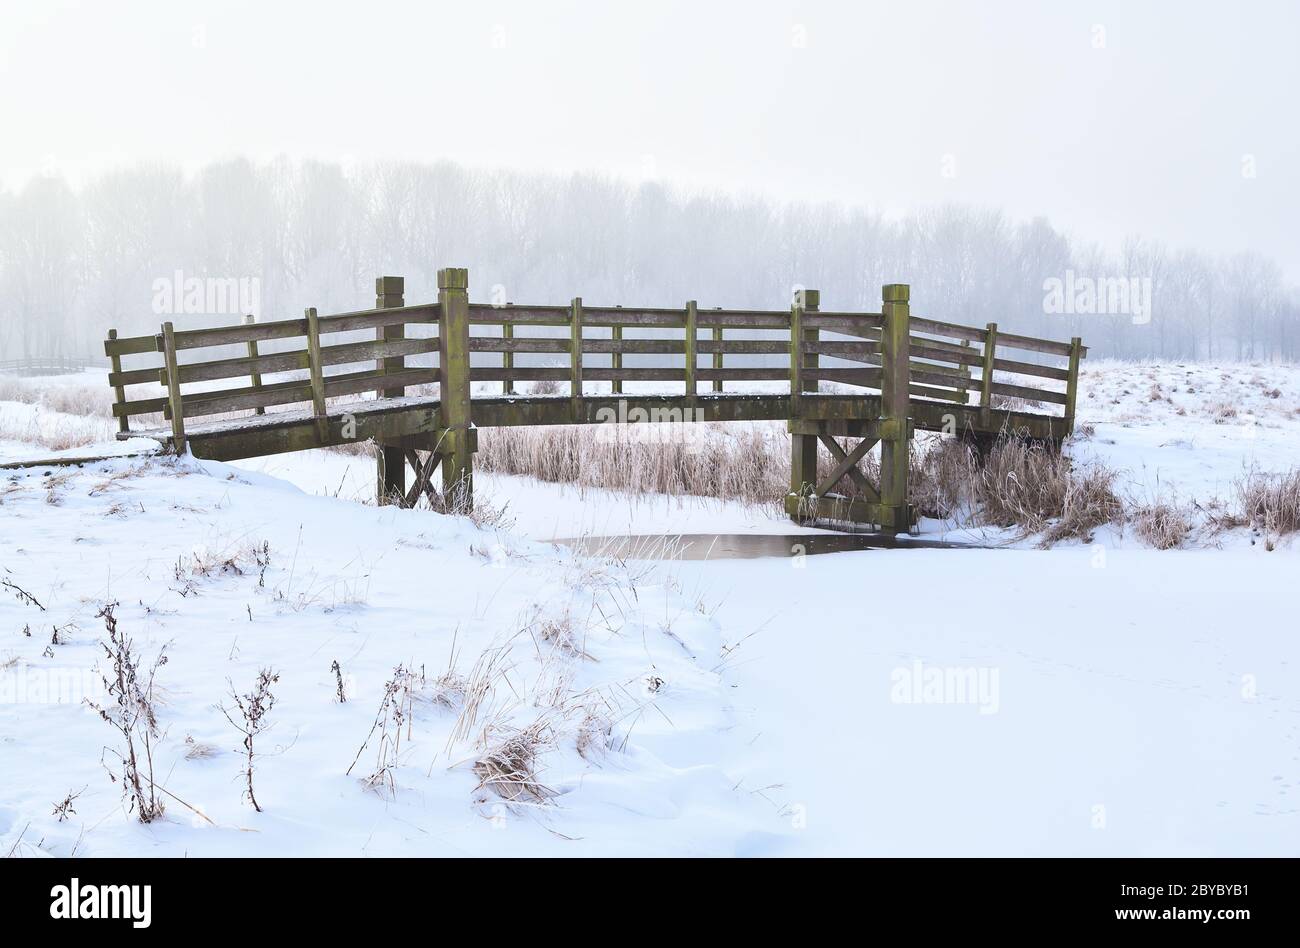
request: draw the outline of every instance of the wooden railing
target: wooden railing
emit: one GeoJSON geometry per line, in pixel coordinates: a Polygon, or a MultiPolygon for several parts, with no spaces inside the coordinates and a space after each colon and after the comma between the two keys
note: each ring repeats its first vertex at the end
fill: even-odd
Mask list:
{"type": "MultiPolygon", "coordinates": [[[[377,279],[375,308],[325,317],[308,308],[302,318],[257,323],[251,316],[234,326],[179,330],[169,321],[157,335],[122,338],[111,330],[105,346],[115,398],[112,410],[124,435],[130,432],[130,418],[161,414],[177,451],[186,445],[186,422],[300,404],[318,424],[319,438],[295,441],[294,448],[328,443],[331,399],[370,395],[389,400],[404,397],[412,386],[437,384],[438,450],[447,459],[443,480],[468,477],[475,441],[471,388],[474,383],[500,383],[503,395],[516,395],[520,383],[567,383],[572,409],[562,416],[527,411],[522,401],[493,407],[491,424],[580,423],[590,420],[583,404],[601,387],[620,397],[628,385],[672,386],[683,404],[730,398],[727,418],[787,418],[793,435],[792,493],[817,484],[816,446],[833,440],[824,425],[800,426],[823,417],[824,399],[865,389],[879,392],[879,410],[869,429],[882,444],[882,505],[902,497],[892,482],[906,479],[906,443],[916,418],[935,428],[935,414],[910,400],[962,407],[965,426],[995,431],[1000,399],[1023,399],[1027,406],[1060,405],[1064,418],[1046,428],[1056,438],[1073,426],[1080,360],[1087,354],[1078,337],[1066,343],[912,316],[907,285],[885,286],[880,312],[822,311],[817,290],[802,291],[788,311],[702,309],[692,300],[677,308],[591,307],[576,297],[566,305],[531,306],[469,303],[466,270],[440,270],[437,303],[406,306],[401,277],[377,279]],[[789,399],[779,404],[768,398],[746,415],[749,394],[736,394],[735,385],[781,381],[789,399]],[[130,386],[160,384],[165,393],[131,398],[130,386]],[[559,364],[523,365],[519,357],[547,359],[559,364]],[[759,331],[780,332],[785,338],[752,338],[759,331]],[[735,364],[739,358],[773,360],[765,364],[735,364]],[[337,338],[342,334],[371,333],[373,339],[337,338]],[[658,364],[627,365],[628,357],[647,359],[658,364]],[[143,359],[152,364],[124,367],[123,361],[143,359]],[[414,365],[407,358],[428,356],[428,365],[414,365]]],[[[412,447],[384,443],[380,480],[384,464],[400,468],[412,447]]],[[[838,451],[835,481],[860,460],[838,451]]]]}
{"type": "Polygon", "coordinates": [[[78,373],[92,367],[102,365],[102,361],[98,361],[79,357],[32,357],[21,359],[0,361],[0,374],[26,376],[35,376],[78,373]]]}

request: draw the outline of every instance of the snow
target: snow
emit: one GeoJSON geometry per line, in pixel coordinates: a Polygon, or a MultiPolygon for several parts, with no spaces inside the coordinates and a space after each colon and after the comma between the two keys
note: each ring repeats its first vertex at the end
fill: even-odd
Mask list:
{"type": "MultiPolygon", "coordinates": [[[[46,613],[7,596],[0,607],[9,698],[0,708],[0,747],[6,778],[0,829],[6,851],[20,835],[54,855],[367,854],[611,853],[631,847],[647,853],[741,853],[772,848],[782,827],[716,763],[731,735],[726,687],[718,672],[721,630],[670,589],[607,573],[554,549],[434,514],[372,507],[302,493],[285,482],[220,464],[187,460],[179,464],[111,461],[50,476],[43,470],[17,472],[4,483],[4,576],[38,598],[46,613]],[[504,648],[507,668],[479,722],[523,725],[545,717],[558,733],[538,778],[558,794],[551,807],[508,805],[476,786],[473,743],[449,739],[455,715],[430,702],[431,686],[419,695],[392,794],[369,789],[344,773],[367,735],[387,680],[400,662],[434,679],[450,666],[466,677],[481,652],[504,648]],[[91,696],[102,628],[94,613],[109,597],[120,602],[116,618],[150,656],[165,645],[169,659],[159,672],[165,733],[155,763],[162,785],[217,825],[170,800],[166,820],[143,827],[127,818],[99,760],[114,735],[87,705],[30,699],[68,679],[91,696]],[[245,692],[262,666],[279,672],[273,722],[255,771],[261,815],[241,800],[239,738],[215,706],[229,701],[227,678],[245,692]],[[575,735],[589,709],[616,721],[618,746],[575,751],[575,735]],[[570,658],[535,635],[542,623],[569,617],[585,658],[570,658]],[[196,561],[218,562],[268,542],[272,564],[263,577],[250,561],[194,576],[196,561]],[[53,803],[83,786],[76,818],[60,824],[50,814],[53,803]],[[337,659],[350,684],[347,703],[337,703],[331,665],[337,659]],[[186,758],[195,743],[214,749],[207,759],[186,758]],[[56,624],[64,644],[48,645],[56,624]]],[[[374,766],[374,744],[362,756],[361,773],[374,766]]]]}
{"type": "MultiPolygon", "coordinates": [[[[0,602],[0,683],[11,682],[0,716],[0,851],[31,855],[733,854],[866,855],[1291,855],[1300,841],[1300,651],[1287,595],[1298,570],[1293,541],[1269,551],[1247,530],[1198,534],[1187,550],[1152,551],[1122,528],[1044,551],[1004,531],[965,531],[927,520],[924,536],[974,537],[1001,549],[872,551],[743,560],[612,562],[579,558],[547,541],[580,534],[805,533],[768,510],[702,498],[641,498],[490,474],[477,478],[478,496],[506,514],[497,529],[425,512],[371,507],[375,466],[369,457],[309,451],[230,464],[138,458],[0,474],[0,575],[36,596],[46,613],[7,594],[0,602]],[[37,686],[93,686],[103,628],[95,613],[111,597],[120,623],[151,656],[164,645],[158,781],[216,825],[171,798],[163,820],[144,826],[127,815],[100,759],[114,734],[85,704],[31,700],[37,686]],[[479,787],[477,731],[499,717],[499,736],[541,718],[552,722],[555,742],[541,751],[539,780],[557,794],[546,805],[510,803],[479,787]],[[347,776],[396,664],[425,672],[390,790],[362,785],[377,760],[373,741],[347,776]],[[279,671],[272,729],[261,737],[255,775],[261,814],[243,800],[239,737],[215,706],[230,703],[227,678],[245,692],[262,666],[279,671]],[[436,704],[433,681],[451,665],[467,676],[480,656],[509,642],[510,669],[468,739],[451,739],[456,714],[436,704]],[[584,717],[600,707],[615,721],[609,748],[577,752],[584,717]],[[538,629],[569,617],[585,658],[548,643],[538,629]],[[243,552],[239,569],[194,574],[194,565],[243,552]],[[265,540],[272,556],[264,577],[246,552],[265,540]],[[55,802],[84,787],[65,823],[51,814],[55,802]],[[348,702],[335,701],[334,659],[348,678],[348,702]]],[[[1125,493],[1209,505],[1248,471],[1284,472],[1300,463],[1300,368],[1265,366],[1085,363],[1075,456],[1118,468],[1125,493]]],[[[32,407],[0,401],[0,418],[32,407]]]]}

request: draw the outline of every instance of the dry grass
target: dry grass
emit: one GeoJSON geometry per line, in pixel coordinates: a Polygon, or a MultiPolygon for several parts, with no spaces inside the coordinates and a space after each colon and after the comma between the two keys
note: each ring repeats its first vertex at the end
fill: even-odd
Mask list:
{"type": "Polygon", "coordinates": [[[1164,550],[1181,547],[1191,533],[1192,525],[1190,517],[1186,509],[1172,502],[1156,501],[1149,504],[1136,505],[1129,510],[1128,519],[1139,539],[1153,548],[1164,550]]]}
{"type": "Polygon", "coordinates": [[[543,653],[543,647],[557,651],[567,657],[594,660],[586,650],[575,629],[571,617],[566,613],[558,617],[543,619],[539,617],[529,628],[539,653],[543,653]]]}
{"type": "Polygon", "coordinates": [[[622,426],[606,425],[488,429],[480,432],[479,450],[476,461],[484,472],[530,476],[543,481],[573,483],[582,488],[600,488],[636,495],[658,494],[720,498],[753,505],[778,505],[788,488],[789,435],[775,426],[748,426],[647,424],[622,426]],[[630,434],[635,428],[645,428],[644,434],[630,434]]]}
{"type": "Polygon", "coordinates": [[[1215,424],[1223,424],[1232,419],[1236,418],[1238,414],[1237,408],[1234,404],[1225,401],[1221,401],[1208,405],[1206,409],[1211,416],[1215,424]]]}
{"type": "Polygon", "coordinates": [[[511,803],[543,804],[557,794],[539,781],[537,771],[537,764],[540,754],[555,743],[554,730],[545,716],[522,729],[511,730],[502,737],[485,741],[485,748],[472,767],[479,780],[479,789],[489,790],[511,803]]]}
{"type": "Polygon", "coordinates": [[[0,441],[11,441],[34,445],[54,451],[61,451],[113,439],[110,424],[97,419],[44,415],[38,415],[25,420],[0,415],[0,441]]]}
{"type": "Polygon", "coordinates": [[[112,392],[107,386],[73,385],[40,385],[25,379],[9,376],[0,376],[0,401],[10,401],[41,406],[51,411],[77,416],[111,418],[112,392]]]}
{"type": "Polygon", "coordinates": [[[601,756],[613,747],[613,723],[607,715],[599,711],[589,710],[578,726],[575,738],[575,746],[578,753],[584,760],[590,761],[601,756]]]}
{"type": "MultiPolygon", "coordinates": [[[[790,436],[777,426],[729,426],[710,424],[684,427],[697,429],[692,437],[666,436],[662,439],[630,438],[599,433],[599,426],[540,429],[512,428],[482,431],[478,459],[485,470],[640,495],[705,496],[779,510],[789,488],[790,436]]],[[[965,443],[952,439],[937,439],[911,451],[910,490],[920,515],[966,524],[1018,527],[1027,535],[1041,534],[1045,546],[1071,538],[1088,539],[1099,526],[1123,521],[1123,506],[1114,489],[1117,475],[1095,464],[1079,469],[1059,451],[1005,434],[983,460],[965,443]]],[[[870,480],[878,478],[878,453],[873,450],[860,465],[870,480]]],[[[850,497],[857,493],[850,479],[844,477],[834,490],[850,497]]],[[[819,454],[819,476],[826,476],[832,461],[824,451],[819,454]]]]}
{"type": "Polygon", "coordinates": [[[947,520],[962,519],[970,510],[979,462],[971,445],[956,439],[941,439],[924,450],[910,452],[909,492],[919,516],[947,520]]]}
{"type": "Polygon", "coordinates": [[[1252,473],[1239,481],[1236,487],[1237,498],[1241,508],[1241,519],[1254,528],[1264,533],[1270,550],[1277,538],[1300,531],[1300,469],[1292,469],[1282,474],[1252,473]]]}
{"type": "Polygon", "coordinates": [[[1046,547],[1068,539],[1090,541],[1095,530],[1103,525],[1122,522],[1124,514],[1123,504],[1114,489],[1117,474],[1097,464],[1078,467],[1058,450],[1014,436],[1001,437],[977,471],[973,486],[979,521],[989,525],[1019,528],[1025,536],[1041,534],[1039,546],[1046,547]]]}

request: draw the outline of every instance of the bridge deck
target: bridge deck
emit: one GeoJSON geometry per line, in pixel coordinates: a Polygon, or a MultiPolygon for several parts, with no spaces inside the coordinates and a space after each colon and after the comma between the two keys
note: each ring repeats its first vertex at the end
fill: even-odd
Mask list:
{"type": "MultiPolygon", "coordinates": [[[[185,429],[191,452],[198,457],[222,461],[350,443],[372,438],[382,444],[427,449],[430,437],[439,429],[440,398],[435,397],[404,397],[354,401],[330,406],[324,417],[317,417],[311,407],[195,424],[185,429]]],[[[473,398],[475,428],[541,425],[659,422],[791,421],[791,396],[774,394],[701,393],[693,400],[681,395],[589,395],[575,401],[566,395],[479,397],[473,398]]],[[[994,434],[1006,427],[1042,440],[1059,440],[1067,434],[1065,417],[998,409],[983,412],[978,406],[914,399],[909,402],[915,429],[994,434]]],[[[843,437],[875,437],[881,411],[879,394],[852,395],[807,393],[799,396],[798,420],[790,423],[804,434],[818,433],[843,437]]],[[[121,433],[118,437],[150,437],[170,445],[171,429],[151,429],[121,433]]]]}

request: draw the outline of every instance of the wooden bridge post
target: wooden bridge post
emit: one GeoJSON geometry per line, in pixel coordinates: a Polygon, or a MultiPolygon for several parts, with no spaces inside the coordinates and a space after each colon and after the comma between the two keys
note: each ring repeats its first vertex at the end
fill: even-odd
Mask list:
{"type": "Polygon", "coordinates": [[[712,383],[712,392],[717,393],[723,392],[723,381],[720,374],[724,367],[724,354],[722,350],[723,337],[723,327],[714,327],[712,331],[712,340],[715,345],[714,353],[712,359],[712,368],[718,375],[712,383]]]}
{"type": "Polygon", "coordinates": [[[1073,337],[1070,344],[1071,348],[1069,358],[1065,408],[1064,406],[1065,432],[1066,436],[1071,435],[1074,431],[1079,372],[1082,349],[1082,341],[1080,337],[1073,337]]]}
{"type": "MultiPolygon", "coordinates": [[[[401,447],[379,445],[377,452],[377,503],[382,506],[406,494],[406,459],[401,447]]],[[[382,276],[375,279],[376,295],[376,309],[399,308],[404,306],[404,278],[399,276],[382,276]]],[[[379,342],[404,338],[404,325],[377,327],[375,339],[379,342]]],[[[404,366],[404,357],[380,359],[375,368],[381,373],[400,372],[404,366]]],[[[381,397],[403,397],[404,387],[384,389],[379,393],[381,397]]]]}
{"type": "Polygon", "coordinates": [[[991,387],[993,378],[998,329],[996,321],[987,324],[982,356],[983,356],[980,403],[980,425],[986,429],[990,426],[992,392],[991,387]]]}
{"type": "MultiPolygon", "coordinates": [[[[502,382],[502,389],[503,395],[514,395],[515,391],[513,378],[514,362],[514,353],[507,348],[503,353],[502,364],[505,376],[502,382]]],[[[514,323],[510,321],[509,316],[503,316],[502,338],[508,342],[514,339],[514,323]]]]}
{"type": "Polygon", "coordinates": [[[318,314],[316,307],[311,307],[304,310],[307,325],[308,363],[313,406],[313,416],[319,441],[323,444],[328,440],[328,421],[324,385],[323,364],[322,360],[318,314]]]}
{"type": "MultiPolygon", "coordinates": [[[[818,366],[817,356],[805,354],[804,345],[808,342],[816,342],[819,337],[818,329],[804,329],[803,318],[805,312],[816,313],[819,307],[819,290],[801,290],[802,299],[796,298],[791,309],[791,422],[796,423],[803,419],[801,394],[805,392],[817,392],[818,382],[808,382],[805,378],[805,368],[818,366]]],[[[793,520],[805,519],[800,512],[800,502],[809,490],[815,489],[817,482],[817,436],[808,434],[791,433],[792,455],[790,489],[792,500],[786,506],[793,520]]]]}
{"type": "MultiPolygon", "coordinates": [[[[111,371],[114,375],[118,375],[122,372],[121,355],[112,347],[106,344],[105,349],[110,351],[110,365],[111,371]]],[[[115,385],[114,390],[116,402],[123,404],[126,400],[126,391],[124,385],[115,385]]],[[[128,415],[121,415],[118,420],[120,433],[129,431],[129,419],[128,415]]],[[[107,332],[110,343],[116,341],[118,337],[117,329],[111,329],[107,332]]]]}
{"type": "Polygon", "coordinates": [[[695,406],[698,387],[697,379],[698,363],[698,330],[697,326],[698,310],[697,301],[691,300],[686,302],[685,313],[685,342],[684,346],[685,358],[685,393],[687,397],[687,408],[691,409],[695,406]]]}
{"type": "Polygon", "coordinates": [[[570,345],[571,349],[570,370],[570,395],[573,419],[576,423],[581,420],[581,409],[583,389],[583,360],[582,356],[583,332],[583,306],[581,297],[576,297],[571,300],[570,313],[570,345]]]}
{"type": "MultiPolygon", "coordinates": [[[[617,372],[622,370],[623,364],[623,355],[618,349],[623,339],[623,327],[620,323],[612,326],[611,335],[615,350],[611,357],[611,368],[617,372]]],[[[620,395],[624,392],[621,379],[615,379],[611,384],[611,394],[620,395]]]]}
{"type": "MultiPolygon", "coordinates": [[[[246,348],[248,357],[255,360],[260,356],[256,339],[249,339],[246,348]]],[[[253,368],[250,372],[250,381],[253,388],[259,390],[262,386],[262,379],[260,371],[253,368]]],[[[243,316],[243,325],[254,326],[256,321],[255,315],[250,313],[243,316]]],[[[255,415],[265,415],[265,407],[259,406],[255,410],[255,415]]]]}
{"type": "Polygon", "coordinates": [[[881,449],[880,517],[882,530],[891,533],[907,532],[913,524],[913,512],[908,500],[908,483],[910,424],[910,287],[904,284],[893,284],[882,287],[883,307],[881,409],[880,429],[881,449]]]}
{"type": "Polygon", "coordinates": [[[464,511],[472,509],[473,497],[472,480],[475,433],[472,429],[469,330],[468,271],[462,268],[445,268],[438,271],[440,382],[440,420],[443,460],[443,487],[450,509],[464,511]]]}
{"type": "Polygon", "coordinates": [[[173,445],[176,455],[184,454],[186,450],[186,440],[184,426],[183,402],[179,377],[177,353],[174,335],[174,328],[172,322],[165,322],[162,328],[162,345],[167,376],[168,398],[173,436],[173,445]]]}

